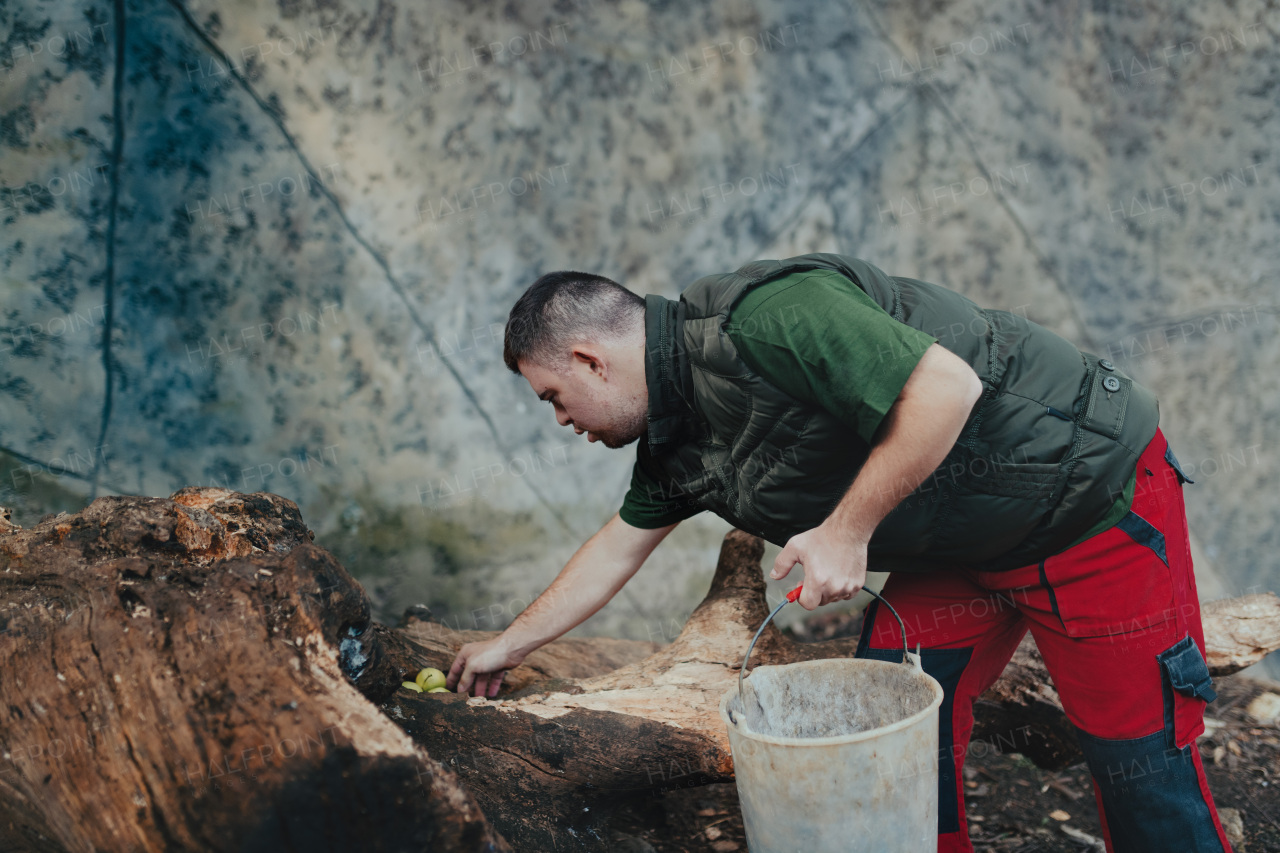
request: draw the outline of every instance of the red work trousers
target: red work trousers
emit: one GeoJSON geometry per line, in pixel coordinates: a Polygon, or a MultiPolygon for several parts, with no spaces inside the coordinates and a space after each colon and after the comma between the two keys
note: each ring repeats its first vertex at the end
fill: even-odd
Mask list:
{"type": "MultiPolygon", "coordinates": [[[[1208,788],[1195,738],[1204,731],[1203,713],[1214,694],[1204,658],[1204,643],[1181,488],[1186,480],[1159,429],[1137,462],[1135,492],[1130,512],[1120,523],[1036,564],[996,573],[965,570],[892,574],[881,592],[905,622],[909,646],[922,646],[922,666],[942,684],[945,696],[940,715],[939,852],[972,851],[965,818],[962,766],[969,747],[974,699],[996,680],[1029,628],[1088,761],[1108,851],[1119,853],[1166,853],[1170,851],[1231,851],[1208,788]]],[[[900,661],[901,631],[891,613],[876,602],[869,606],[856,656],[900,661]]],[[[1006,751],[1017,751],[1019,731],[998,739],[1006,751]]]]}

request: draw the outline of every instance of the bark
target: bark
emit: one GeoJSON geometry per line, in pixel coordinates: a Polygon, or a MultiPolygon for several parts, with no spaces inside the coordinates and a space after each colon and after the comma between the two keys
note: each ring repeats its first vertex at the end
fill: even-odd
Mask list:
{"type": "MultiPolygon", "coordinates": [[[[0,842],[5,850],[230,850],[355,849],[516,850],[608,850],[611,811],[665,789],[733,780],[733,765],[717,703],[734,682],[750,637],[767,614],[760,539],[735,529],[726,536],[710,591],[671,645],[604,639],[563,639],[538,650],[510,674],[497,701],[404,691],[399,684],[427,665],[447,670],[459,646],[494,633],[451,630],[413,607],[395,629],[374,623],[362,588],[327,553],[314,546],[294,504],[276,496],[205,489],[180,491],[169,499],[103,498],[76,516],[53,517],[29,531],[0,529],[0,646],[4,763],[0,764],[0,842]]],[[[1061,767],[1080,760],[1074,734],[1029,640],[977,706],[977,734],[1001,749],[1015,749],[1045,767],[1061,767]]],[[[1280,646],[1280,600],[1270,593],[1206,605],[1205,628],[1214,673],[1233,671],[1280,646]]],[[[797,644],[770,624],[757,644],[751,665],[853,655],[856,639],[797,644]]]]}
{"type": "Polygon", "coordinates": [[[28,530],[0,529],[0,741],[0,849],[52,851],[313,851],[322,849],[487,851],[508,849],[452,773],[436,763],[355,686],[379,679],[385,666],[373,637],[369,603],[361,588],[329,554],[314,546],[295,505],[274,495],[191,489],[166,499],[101,497],[76,516],[59,514],[28,530]]]}

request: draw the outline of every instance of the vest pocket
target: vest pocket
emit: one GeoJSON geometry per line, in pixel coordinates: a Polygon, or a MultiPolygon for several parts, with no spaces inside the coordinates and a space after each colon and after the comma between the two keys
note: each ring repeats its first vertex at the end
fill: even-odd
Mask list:
{"type": "Polygon", "coordinates": [[[941,555],[968,562],[978,562],[995,558],[1017,546],[1055,505],[1062,478],[1062,468],[1056,463],[1015,462],[986,458],[969,453],[949,470],[953,477],[950,506],[943,528],[933,537],[933,548],[941,555]]]}
{"type": "Polygon", "coordinates": [[[1108,370],[1101,367],[1093,360],[1093,374],[1080,423],[1081,427],[1114,440],[1120,438],[1129,401],[1133,391],[1133,380],[1115,368],[1108,370]]]}
{"type": "Polygon", "coordinates": [[[976,456],[971,464],[975,466],[981,466],[981,470],[975,469],[969,484],[975,492],[995,496],[1022,498],[1035,503],[1040,503],[1043,511],[1052,508],[1047,502],[1051,499],[1060,478],[1061,467],[1054,463],[1033,463],[989,462],[976,456]]]}

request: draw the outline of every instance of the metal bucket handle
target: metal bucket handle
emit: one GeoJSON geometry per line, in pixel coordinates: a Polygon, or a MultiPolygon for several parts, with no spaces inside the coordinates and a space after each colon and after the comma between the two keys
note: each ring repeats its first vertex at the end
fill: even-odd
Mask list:
{"type": "MultiPolygon", "coordinates": [[[[744,696],[743,689],[743,683],[750,655],[757,641],[765,628],[769,623],[786,604],[797,600],[803,588],[803,583],[789,592],[785,597],[761,624],[747,649],[739,674],[739,696],[744,696]]],[[[902,634],[904,654],[902,664],[920,666],[918,656],[913,657],[909,650],[904,622],[888,601],[878,593],[865,587],[862,591],[869,593],[884,604],[899,623],[902,634]]]]}

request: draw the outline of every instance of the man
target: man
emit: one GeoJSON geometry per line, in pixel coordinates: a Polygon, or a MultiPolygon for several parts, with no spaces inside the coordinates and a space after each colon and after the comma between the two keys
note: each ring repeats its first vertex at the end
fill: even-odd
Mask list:
{"type": "MultiPolygon", "coordinates": [[[[909,645],[921,645],[923,665],[945,688],[940,720],[939,851],[969,851],[961,770],[971,730],[973,700],[996,679],[1029,628],[1087,757],[1109,851],[1229,851],[1195,746],[1206,702],[1215,697],[1207,669],[1181,489],[1186,479],[1159,428],[1156,397],[1112,365],[1015,313],[986,309],[941,286],[892,275],[849,255],[811,254],[698,279],[675,302],[653,294],[641,298],[600,276],[559,271],[539,278],[513,307],[506,329],[504,358],[555,411],[558,422],[616,449],[640,438],[629,492],[620,511],[580,548],[548,589],[495,640],[463,646],[449,673],[449,687],[495,697],[506,670],[596,612],[619,590],[679,521],[705,509],[782,547],[771,574],[781,579],[799,562],[805,574],[800,603],[807,609],[854,596],[864,585],[867,566],[893,572],[882,592],[906,620],[909,645]]],[[[856,656],[894,660],[897,625],[875,603],[868,608],[856,656]]]]}

